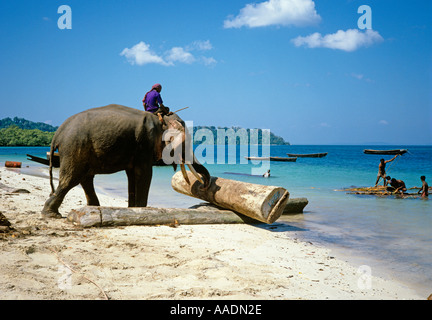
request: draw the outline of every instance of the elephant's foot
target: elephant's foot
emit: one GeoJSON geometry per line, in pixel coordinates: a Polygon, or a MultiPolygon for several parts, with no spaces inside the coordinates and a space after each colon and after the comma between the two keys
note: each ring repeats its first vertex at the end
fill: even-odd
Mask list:
{"type": "Polygon", "coordinates": [[[54,218],[59,219],[63,218],[61,214],[58,212],[53,211],[49,210],[43,209],[41,213],[42,220],[43,219],[54,218]]]}

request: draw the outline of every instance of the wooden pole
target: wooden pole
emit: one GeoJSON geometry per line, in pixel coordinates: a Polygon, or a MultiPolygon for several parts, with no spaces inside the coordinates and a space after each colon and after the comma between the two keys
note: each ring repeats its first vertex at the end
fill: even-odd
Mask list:
{"type": "Polygon", "coordinates": [[[207,201],[220,207],[237,212],[262,222],[270,224],[277,220],[281,215],[289,197],[289,192],[283,188],[279,187],[254,184],[234,180],[230,180],[217,177],[211,177],[211,181],[209,186],[206,190],[202,189],[202,185],[191,172],[187,171],[190,184],[186,182],[181,172],[177,172],[173,177],[171,183],[174,190],[180,193],[207,201]]]}
{"type": "Polygon", "coordinates": [[[259,221],[254,220],[228,210],[221,210],[214,208],[191,209],[171,208],[134,207],[134,208],[87,206],[76,210],[72,210],[68,215],[67,219],[77,225],[85,228],[90,227],[118,226],[133,225],[161,225],[192,224],[229,224],[252,223],[259,223],[259,221]]]}

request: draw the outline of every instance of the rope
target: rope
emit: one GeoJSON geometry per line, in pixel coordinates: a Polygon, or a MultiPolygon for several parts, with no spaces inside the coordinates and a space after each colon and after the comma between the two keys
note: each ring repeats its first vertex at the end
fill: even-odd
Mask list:
{"type": "Polygon", "coordinates": [[[399,160],[402,156],[403,155],[398,155],[400,156],[396,158],[395,161],[394,161],[391,163],[386,171],[386,176],[389,171],[390,173],[390,170],[395,163],[399,161],[399,160]]]}

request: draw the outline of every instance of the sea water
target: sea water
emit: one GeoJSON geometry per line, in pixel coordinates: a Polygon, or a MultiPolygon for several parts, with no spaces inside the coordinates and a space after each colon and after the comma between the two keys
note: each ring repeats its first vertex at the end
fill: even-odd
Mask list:
{"type": "MultiPolygon", "coordinates": [[[[309,153],[328,152],[325,158],[298,158],[296,162],[280,162],[254,163],[245,160],[239,146],[231,150],[235,150],[234,154],[225,148],[225,161],[218,161],[215,147],[213,161],[208,161],[208,157],[198,155],[199,160],[204,164],[213,176],[253,183],[285,187],[290,193],[290,198],[306,197],[309,202],[303,214],[284,216],[274,223],[278,227],[270,230],[274,232],[283,232],[290,236],[330,248],[333,252],[358,266],[365,265],[369,267],[373,275],[403,281],[427,297],[432,291],[432,199],[389,197],[347,194],[343,189],[353,187],[369,187],[375,184],[380,158],[390,159],[394,156],[368,155],[363,153],[363,149],[408,149],[408,153],[387,164],[387,174],[405,182],[408,188],[421,186],[420,176],[425,175],[429,185],[432,185],[432,146],[271,146],[271,156],[287,157],[286,153],[309,153]],[[250,174],[265,173],[268,167],[271,171],[270,179],[250,174]]],[[[171,186],[171,178],[174,172],[172,167],[154,167],[149,199],[149,206],[169,207],[188,207],[202,201],[174,192],[171,186]]],[[[0,147],[0,165],[7,160],[24,162],[21,172],[48,176],[47,167],[28,160],[26,154],[45,157],[49,148],[0,147]]],[[[96,191],[127,198],[127,180],[124,172],[111,175],[100,175],[95,178],[96,191]]]]}

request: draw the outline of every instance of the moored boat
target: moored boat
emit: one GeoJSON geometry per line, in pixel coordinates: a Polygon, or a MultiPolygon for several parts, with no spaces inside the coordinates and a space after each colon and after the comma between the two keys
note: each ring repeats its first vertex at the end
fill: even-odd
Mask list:
{"type": "MultiPolygon", "coordinates": [[[[27,157],[29,157],[28,161],[29,160],[43,164],[49,166],[50,152],[47,152],[47,154],[46,158],[42,158],[35,156],[27,154],[27,157]]],[[[60,167],[60,158],[58,152],[54,153],[54,154],[52,162],[52,166],[56,168],[60,167]]]]}
{"type": "Polygon", "coordinates": [[[294,162],[298,159],[295,157],[288,157],[290,158],[282,157],[244,157],[248,160],[259,160],[276,161],[293,162],[294,162]]]}
{"type": "Polygon", "coordinates": [[[290,157],[309,158],[319,158],[324,157],[328,154],[326,151],[325,153],[321,153],[303,154],[296,154],[288,153],[286,154],[290,157]]]}
{"type": "Polygon", "coordinates": [[[366,154],[386,155],[396,155],[400,154],[400,155],[404,154],[409,150],[403,149],[399,149],[385,150],[381,150],[365,149],[364,152],[366,154]]]}

